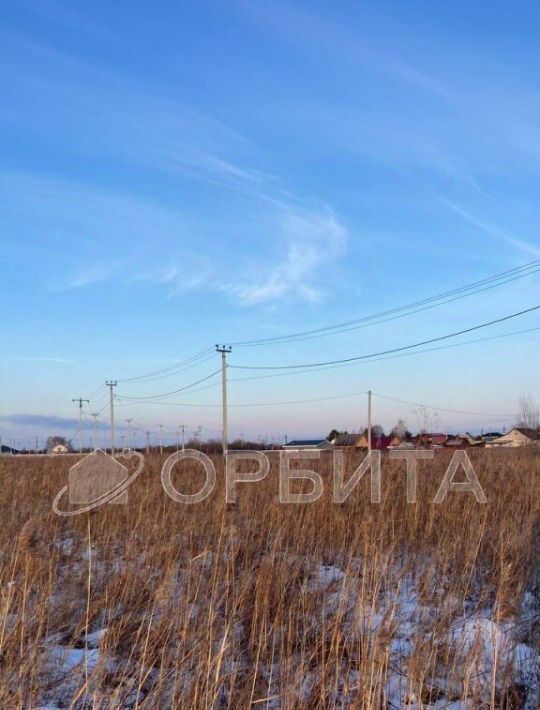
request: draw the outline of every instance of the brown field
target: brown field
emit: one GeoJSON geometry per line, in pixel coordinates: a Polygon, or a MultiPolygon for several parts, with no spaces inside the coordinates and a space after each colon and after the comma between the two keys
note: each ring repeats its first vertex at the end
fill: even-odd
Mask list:
{"type": "MultiPolygon", "coordinates": [[[[369,481],[364,478],[343,505],[332,503],[330,457],[302,465],[320,471],[328,481],[323,498],[311,505],[280,505],[277,499],[278,483],[275,470],[264,482],[240,485],[236,507],[224,504],[222,459],[215,456],[219,485],[207,500],[191,507],[170,501],[160,485],[160,457],[149,456],[144,473],[129,489],[129,502],[71,518],[60,518],[50,510],[53,498],[66,483],[73,458],[3,457],[0,461],[0,708],[49,707],[230,708],[536,708],[539,679],[540,454],[527,450],[499,451],[477,450],[470,455],[489,502],[482,506],[468,493],[451,493],[441,506],[432,502],[450,457],[438,451],[434,461],[419,463],[418,503],[406,503],[404,462],[383,462],[383,502],[378,506],[369,502],[369,481]]],[[[186,492],[198,490],[203,477],[195,465],[177,474],[176,487],[186,492]]]]}

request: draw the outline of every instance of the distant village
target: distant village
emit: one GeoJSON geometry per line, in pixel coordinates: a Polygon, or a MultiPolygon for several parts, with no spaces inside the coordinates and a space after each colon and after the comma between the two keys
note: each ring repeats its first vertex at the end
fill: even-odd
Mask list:
{"type": "MultiPolygon", "coordinates": [[[[371,434],[371,449],[380,451],[426,449],[439,449],[444,448],[456,450],[475,447],[496,448],[512,448],[526,446],[540,446],[540,428],[516,427],[504,434],[497,432],[489,432],[475,437],[468,433],[458,434],[447,434],[436,432],[424,432],[414,435],[407,431],[393,432],[389,435],[384,435],[379,427],[373,427],[371,434]]],[[[289,450],[322,449],[326,450],[338,448],[362,450],[368,450],[370,444],[367,429],[362,433],[351,434],[338,432],[334,429],[326,439],[294,440],[286,443],[282,448],[289,450]]]]}
{"type": "MultiPolygon", "coordinates": [[[[393,431],[386,436],[379,425],[372,427],[371,448],[383,452],[394,450],[437,449],[447,449],[452,450],[474,448],[512,448],[528,446],[540,446],[540,428],[515,427],[506,433],[489,432],[474,436],[469,433],[455,434],[448,434],[437,432],[424,432],[414,435],[407,431],[393,431]]],[[[292,451],[299,450],[324,450],[347,449],[360,451],[369,449],[368,432],[356,433],[339,432],[334,429],[325,439],[297,439],[288,441],[284,444],[241,441],[230,442],[230,450],[247,449],[280,449],[292,451]]],[[[46,445],[43,449],[19,448],[4,444],[0,445],[0,453],[4,455],[21,455],[34,453],[58,455],[76,452],[70,441],[61,436],[49,437],[46,445]]],[[[189,441],[186,447],[201,449],[209,453],[218,453],[220,445],[217,441],[195,442],[189,441]]],[[[167,452],[178,447],[163,445],[162,449],[167,452]]],[[[146,453],[151,450],[159,447],[146,447],[146,453]]],[[[86,453],[92,449],[85,448],[86,453]]]]}

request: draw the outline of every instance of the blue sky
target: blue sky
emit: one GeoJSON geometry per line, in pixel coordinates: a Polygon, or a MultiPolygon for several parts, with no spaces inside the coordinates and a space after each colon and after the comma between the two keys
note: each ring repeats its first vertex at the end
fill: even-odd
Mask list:
{"type": "MultiPolygon", "coordinates": [[[[51,0],[5,1],[0,32],[0,232],[1,282],[0,424],[3,437],[71,433],[76,409],[70,398],[90,394],[107,378],[126,378],[173,364],[215,343],[270,337],[352,319],[426,297],[540,258],[540,63],[537,43],[540,9],[536,3],[303,3],[281,2],[86,3],[51,0]]],[[[230,384],[230,404],[298,400],[371,390],[401,399],[494,416],[431,413],[440,428],[491,428],[510,421],[521,391],[539,392],[538,332],[526,335],[347,368],[230,384]]],[[[480,295],[390,323],[330,337],[270,347],[232,350],[230,364],[284,364],[336,359],[399,346],[490,320],[539,303],[539,278],[535,275],[480,295]]],[[[326,434],[331,427],[357,429],[365,424],[365,396],[303,405],[231,408],[231,434],[288,436],[326,434]]],[[[219,434],[218,386],[171,400],[202,407],[120,403],[119,416],[132,417],[143,427],[205,426],[206,436],[219,434]]],[[[119,385],[118,395],[145,396],[177,389],[218,369],[218,356],[186,372],[156,381],[119,385]]],[[[389,427],[401,416],[415,429],[419,414],[412,406],[378,399],[374,418],[389,427]]],[[[483,331],[484,336],[539,326],[537,314],[483,331]]]]}

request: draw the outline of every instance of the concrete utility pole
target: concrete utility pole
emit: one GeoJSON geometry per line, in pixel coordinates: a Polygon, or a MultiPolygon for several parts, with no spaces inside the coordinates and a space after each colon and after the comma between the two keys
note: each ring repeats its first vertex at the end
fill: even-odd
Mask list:
{"type": "Polygon", "coordinates": [[[79,449],[79,453],[82,453],[82,411],[83,403],[89,403],[89,399],[75,398],[71,402],[79,402],[79,424],[78,433],[79,449]]]}
{"type": "Polygon", "coordinates": [[[151,433],[152,432],[148,431],[146,433],[146,453],[149,454],[150,452],[150,437],[151,433]]]}
{"type": "Polygon", "coordinates": [[[159,440],[160,450],[160,454],[163,454],[163,438],[162,440],[163,425],[161,424],[159,424],[160,433],[159,440]]]}
{"type": "Polygon", "coordinates": [[[185,431],[186,425],[182,424],[181,426],[180,424],[178,430],[182,432],[182,451],[186,450],[185,449],[185,431]]]}
{"type": "Polygon", "coordinates": [[[90,413],[94,420],[93,422],[92,441],[92,449],[96,450],[97,432],[97,418],[99,415],[99,413],[90,413]]]}
{"type": "Polygon", "coordinates": [[[370,453],[372,449],[372,425],[371,421],[372,413],[371,405],[372,401],[372,393],[370,389],[368,392],[368,453],[370,453]]]}
{"type": "Polygon", "coordinates": [[[225,457],[227,453],[228,443],[227,401],[227,364],[226,357],[231,351],[231,347],[223,345],[216,345],[216,351],[221,353],[222,367],[222,451],[225,457]]]}
{"type": "Polygon", "coordinates": [[[114,412],[114,389],[117,385],[117,381],[106,381],[106,386],[108,386],[110,390],[110,410],[111,432],[111,455],[114,456],[115,452],[115,435],[114,412]]]}
{"type": "Polygon", "coordinates": [[[131,440],[132,436],[131,428],[132,418],[128,418],[126,421],[128,425],[128,448],[131,448],[131,440]]]}

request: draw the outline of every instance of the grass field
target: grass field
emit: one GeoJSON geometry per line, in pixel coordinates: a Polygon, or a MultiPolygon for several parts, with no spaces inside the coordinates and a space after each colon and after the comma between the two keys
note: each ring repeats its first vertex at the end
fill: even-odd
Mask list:
{"type": "MultiPolygon", "coordinates": [[[[225,504],[222,462],[215,456],[219,484],[208,499],[191,507],[171,501],[161,488],[159,456],[147,457],[145,469],[129,490],[127,505],[109,504],[89,514],[62,519],[50,509],[55,495],[67,482],[72,458],[3,457],[0,461],[0,707],[277,708],[537,708],[539,703],[540,589],[540,455],[530,450],[495,451],[477,450],[470,456],[489,502],[481,505],[468,493],[451,493],[440,506],[432,502],[449,460],[445,451],[438,452],[434,461],[419,464],[418,503],[406,502],[404,462],[383,461],[383,499],[381,505],[370,504],[369,481],[363,479],[343,505],[332,502],[330,456],[308,465],[329,480],[322,498],[310,505],[281,505],[277,499],[278,481],[275,469],[264,482],[240,485],[237,506],[225,504]]],[[[177,473],[176,487],[186,492],[196,491],[204,478],[194,464],[177,473]]],[[[348,470],[361,458],[351,455],[348,470]]]]}

